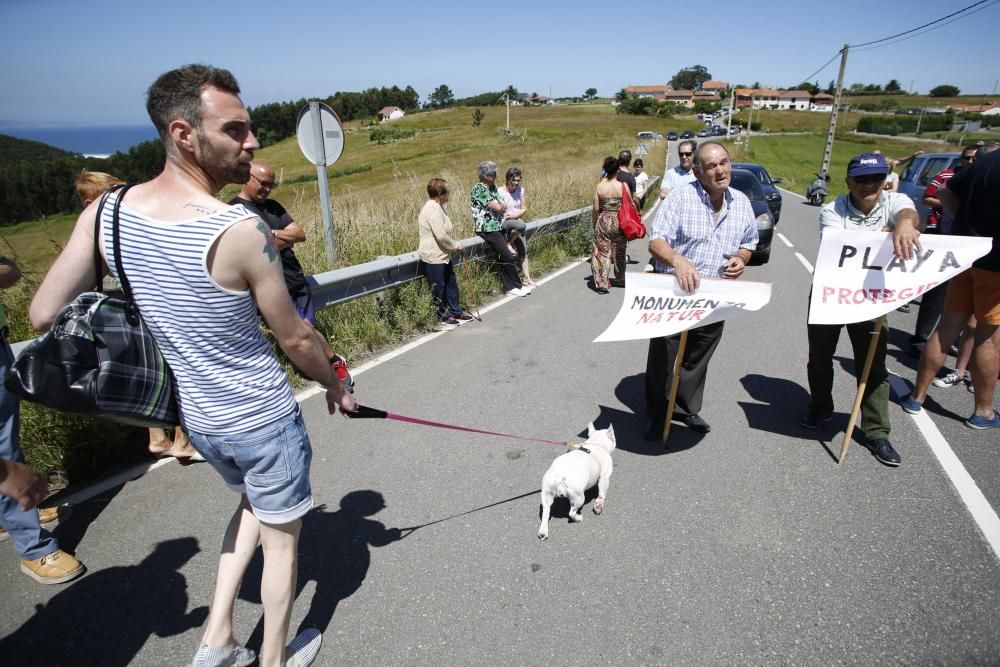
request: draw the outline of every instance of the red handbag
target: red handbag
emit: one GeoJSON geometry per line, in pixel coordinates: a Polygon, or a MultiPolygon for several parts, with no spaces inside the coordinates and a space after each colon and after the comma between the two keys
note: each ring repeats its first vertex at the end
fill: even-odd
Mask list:
{"type": "Polygon", "coordinates": [[[627,184],[622,183],[623,192],[621,207],[618,212],[618,220],[621,231],[628,241],[644,238],[647,234],[647,231],[642,221],[640,216],[633,203],[627,184]]]}

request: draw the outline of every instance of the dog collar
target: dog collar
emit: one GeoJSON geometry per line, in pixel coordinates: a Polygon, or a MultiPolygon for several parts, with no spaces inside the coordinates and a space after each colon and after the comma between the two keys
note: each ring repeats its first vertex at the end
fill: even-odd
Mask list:
{"type": "Polygon", "coordinates": [[[579,450],[589,454],[591,453],[590,450],[582,446],[579,449],[579,450]]]}

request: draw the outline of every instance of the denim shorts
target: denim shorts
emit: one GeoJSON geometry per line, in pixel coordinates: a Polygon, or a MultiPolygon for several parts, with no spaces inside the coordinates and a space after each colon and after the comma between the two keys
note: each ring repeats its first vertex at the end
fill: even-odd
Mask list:
{"type": "Polygon", "coordinates": [[[256,430],[232,435],[207,435],[189,431],[189,437],[195,448],[219,473],[230,488],[246,495],[256,517],[264,523],[279,524],[292,522],[307,513],[313,506],[309,474],[312,452],[309,438],[300,412],[297,408],[294,413],[256,430]]]}

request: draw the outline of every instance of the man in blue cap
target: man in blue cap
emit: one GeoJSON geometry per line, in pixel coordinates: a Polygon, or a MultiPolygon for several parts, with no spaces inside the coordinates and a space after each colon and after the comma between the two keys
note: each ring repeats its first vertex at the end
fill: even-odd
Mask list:
{"type": "MultiPolygon", "coordinates": [[[[892,231],[895,255],[909,260],[919,245],[918,217],[913,202],[906,195],[882,189],[889,169],[882,154],[865,153],[850,159],[846,181],[849,193],[822,207],[819,216],[820,234],[830,228],[849,230],[858,233],[892,231]]],[[[842,327],[846,326],[852,344],[857,372],[862,369],[877,319],[842,325],[808,324],[809,358],[807,372],[811,397],[809,410],[799,423],[806,428],[815,429],[832,419],[834,407],[832,394],[833,378],[833,359],[842,327]]],[[[891,427],[888,410],[890,390],[885,362],[887,343],[887,329],[882,327],[863,397],[861,427],[871,451],[881,463],[894,467],[900,465],[900,457],[888,439],[891,427]]]]}

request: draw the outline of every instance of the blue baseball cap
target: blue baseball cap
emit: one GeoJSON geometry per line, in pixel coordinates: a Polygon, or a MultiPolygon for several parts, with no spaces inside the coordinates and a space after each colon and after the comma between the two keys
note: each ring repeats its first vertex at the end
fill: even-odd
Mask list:
{"type": "Polygon", "coordinates": [[[882,154],[869,152],[858,155],[852,158],[849,163],[847,173],[847,177],[854,177],[878,174],[886,176],[889,170],[887,162],[882,154]]]}

